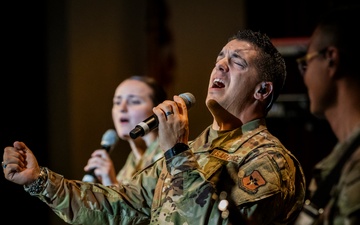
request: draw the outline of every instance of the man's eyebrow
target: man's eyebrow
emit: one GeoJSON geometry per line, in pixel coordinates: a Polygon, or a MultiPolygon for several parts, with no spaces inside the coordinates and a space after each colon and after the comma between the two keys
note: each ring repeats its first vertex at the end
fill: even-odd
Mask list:
{"type": "Polygon", "coordinates": [[[236,49],[233,51],[237,53],[241,52],[250,51],[255,49],[247,48],[243,48],[245,49],[236,49]]]}
{"type": "Polygon", "coordinates": [[[242,57],[240,55],[242,54],[240,53],[244,51],[241,50],[236,50],[231,53],[231,57],[236,57],[237,58],[242,57]]]}
{"type": "MultiPolygon", "coordinates": [[[[236,49],[231,51],[231,56],[236,56],[236,57],[241,55],[241,53],[253,50],[255,50],[250,48],[246,48],[244,49],[236,49]]],[[[226,54],[224,53],[225,51],[224,49],[220,51],[218,55],[219,58],[219,56],[223,56],[226,54]]]]}

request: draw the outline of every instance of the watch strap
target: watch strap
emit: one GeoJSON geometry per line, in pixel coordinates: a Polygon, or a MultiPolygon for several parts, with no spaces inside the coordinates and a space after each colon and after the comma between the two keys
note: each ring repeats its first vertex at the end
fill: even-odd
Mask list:
{"type": "Polygon", "coordinates": [[[167,160],[185,151],[189,149],[189,146],[183,143],[176,143],[175,145],[164,153],[165,159],[167,160]]]}

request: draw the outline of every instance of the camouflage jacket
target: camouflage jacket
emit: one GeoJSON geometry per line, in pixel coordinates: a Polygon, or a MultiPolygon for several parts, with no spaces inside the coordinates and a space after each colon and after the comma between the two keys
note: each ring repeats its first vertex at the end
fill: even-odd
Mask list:
{"type": "Polygon", "coordinates": [[[124,184],[128,184],[134,174],[148,166],[163,156],[163,152],[162,150],[159,146],[159,141],[158,139],[150,145],[146,150],[140,160],[137,160],[137,159],[132,151],[130,152],[124,165],[120,170],[117,175],[117,177],[116,177],[118,181],[124,184]]]}
{"type": "MultiPolygon", "coordinates": [[[[324,212],[320,217],[316,224],[347,225],[360,225],[360,146],[357,146],[356,150],[352,154],[345,163],[344,167],[342,169],[339,181],[332,189],[331,194],[331,198],[324,210],[324,212]]],[[[346,142],[337,144],[329,155],[315,166],[313,178],[309,187],[310,195],[313,195],[317,188],[317,184],[326,178],[331,169],[335,167],[342,155],[349,150],[349,145],[359,139],[360,139],[360,128],[358,128],[346,142]]]]}
{"type": "Polygon", "coordinates": [[[163,157],[151,166],[136,174],[131,183],[127,185],[105,187],[100,184],[85,183],[80,181],[68,180],[58,174],[48,170],[48,179],[46,188],[36,196],[49,205],[56,214],[68,223],[75,224],[91,225],[104,224],[194,224],[198,225],[211,224],[285,224],[294,218],[302,207],[305,195],[305,180],[303,172],[297,160],[267,129],[264,120],[255,120],[237,129],[225,132],[214,131],[209,127],[196,139],[190,143],[190,150],[185,151],[167,160],[163,157]]]}

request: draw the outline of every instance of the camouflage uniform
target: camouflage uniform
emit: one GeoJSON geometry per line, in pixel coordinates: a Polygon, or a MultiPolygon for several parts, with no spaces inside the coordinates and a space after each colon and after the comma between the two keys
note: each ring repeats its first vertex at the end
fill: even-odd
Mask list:
{"type": "Polygon", "coordinates": [[[118,172],[117,177],[116,177],[118,181],[124,184],[128,184],[132,177],[136,172],[141,170],[148,166],[163,156],[163,152],[161,148],[159,146],[159,141],[158,139],[150,145],[146,150],[140,160],[137,159],[132,151],[130,152],[126,161],[124,165],[120,171],[118,172]]]}
{"type": "MultiPolygon", "coordinates": [[[[331,195],[332,196],[330,201],[325,208],[320,220],[317,224],[346,225],[360,225],[360,146],[358,146],[356,150],[346,162],[341,172],[339,183],[333,189],[331,195]]],[[[313,178],[309,186],[310,196],[315,191],[318,183],[325,179],[325,178],[330,171],[337,163],[343,154],[348,150],[348,146],[356,140],[360,138],[360,129],[359,127],[345,143],[338,143],[330,154],[315,166],[313,178]]]]}
{"type": "Polygon", "coordinates": [[[305,181],[303,172],[297,160],[278,140],[268,132],[264,120],[255,120],[237,129],[229,131],[215,131],[209,127],[196,139],[190,143],[191,150],[185,151],[169,159],[162,158],[136,175],[132,183],[118,187],[105,187],[99,184],[94,184],[64,179],[61,175],[48,170],[48,179],[46,188],[37,196],[52,208],[54,212],[66,222],[74,224],[185,224],[245,224],[241,221],[251,220],[251,224],[285,224],[294,218],[302,207],[305,195],[305,181]]]}

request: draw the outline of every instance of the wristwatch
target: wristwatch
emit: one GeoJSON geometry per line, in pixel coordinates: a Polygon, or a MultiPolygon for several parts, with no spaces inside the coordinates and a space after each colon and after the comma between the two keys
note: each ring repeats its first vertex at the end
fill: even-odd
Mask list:
{"type": "Polygon", "coordinates": [[[164,153],[164,155],[167,160],[189,149],[189,146],[183,143],[176,143],[175,145],[164,153]]]}
{"type": "Polygon", "coordinates": [[[38,179],[29,185],[25,185],[23,186],[25,191],[29,193],[30,195],[34,196],[38,195],[45,189],[48,178],[48,176],[47,169],[44,167],[40,167],[40,173],[38,179]]]}

